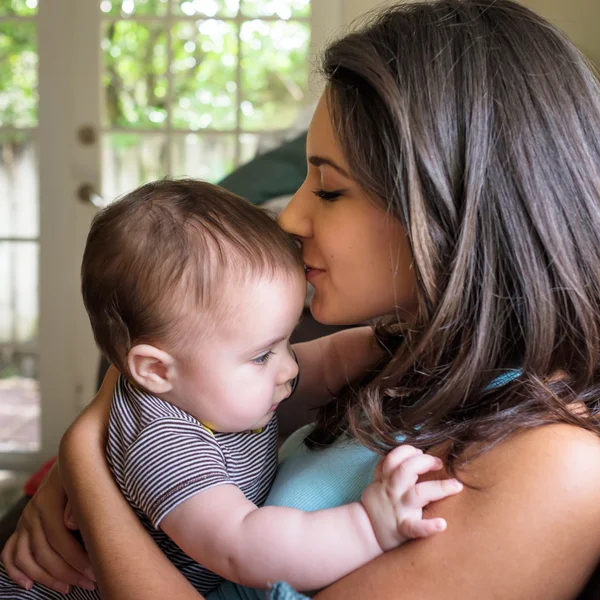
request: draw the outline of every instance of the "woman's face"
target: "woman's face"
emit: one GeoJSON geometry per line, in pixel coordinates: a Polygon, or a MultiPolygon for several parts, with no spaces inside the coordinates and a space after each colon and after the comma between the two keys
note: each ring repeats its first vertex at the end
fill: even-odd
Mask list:
{"type": "Polygon", "coordinates": [[[404,320],[415,308],[416,290],[414,272],[411,268],[411,256],[404,228],[399,221],[370,199],[352,178],[343,155],[335,140],[326,100],[324,95],[319,103],[308,131],[307,146],[308,172],[305,181],[281,215],[279,221],[284,230],[297,237],[302,245],[303,258],[307,268],[307,280],[315,287],[310,309],[316,320],[327,324],[354,324],[398,312],[404,320]]]}

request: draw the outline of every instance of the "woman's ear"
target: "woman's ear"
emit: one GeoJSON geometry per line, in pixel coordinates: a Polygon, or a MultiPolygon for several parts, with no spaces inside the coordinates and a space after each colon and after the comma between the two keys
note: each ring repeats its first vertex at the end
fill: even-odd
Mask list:
{"type": "Polygon", "coordinates": [[[129,352],[127,356],[127,363],[131,377],[136,383],[153,394],[158,395],[167,393],[171,391],[173,387],[173,380],[175,372],[173,357],[168,353],[148,344],[140,344],[133,347],[129,352]]]}

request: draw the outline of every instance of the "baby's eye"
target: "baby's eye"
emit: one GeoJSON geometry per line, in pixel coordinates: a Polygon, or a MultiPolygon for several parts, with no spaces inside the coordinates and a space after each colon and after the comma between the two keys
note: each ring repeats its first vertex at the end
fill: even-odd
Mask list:
{"type": "Polygon", "coordinates": [[[259,365],[263,365],[267,363],[269,359],[273,354],[273,351],[269,351],[264,354],[254,359],[253,358],[253,362],[259,365]]]}

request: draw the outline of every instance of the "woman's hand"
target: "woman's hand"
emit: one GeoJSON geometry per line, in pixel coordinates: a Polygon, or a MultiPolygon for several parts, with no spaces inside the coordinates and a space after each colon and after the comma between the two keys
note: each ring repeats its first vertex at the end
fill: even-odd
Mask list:
{"type": "MultiPolygon", "coordinates": [[[[24,510],[15,532],[7,542],[1,556],[8,574],[17,584],[27,589],[31,588],[34,582],[38,582],[62,593],[67,593],[70,586],[74,585],[88,589],[94,589],[95,580],[90,561],[85,551],[69,530],[70,524],[65,522],[65,509],[68,502],[57,464],[53,467],[33,498],[24,510]]],[[[97,439],[104,440],[107,427],[110,404],[118,372],[111,366],[96,397],[69,429],[72,434],[85,426],[87,432],[99,434],[97,439]]]]}
{"type": "Polygon", "coordinates": [[[70,585],[75,585],[88,589],[94,589],[94,578],[89,558],[82,547],[66,526],[63,519],[67,498],[61,482],[57,465],[55,464],[33,498],[25,508],[18,523],[15,533],[7,541],[1,556],[8,575],[20,586],[30,590],[35,580],[61,593],[67,593],[70,585]]]}

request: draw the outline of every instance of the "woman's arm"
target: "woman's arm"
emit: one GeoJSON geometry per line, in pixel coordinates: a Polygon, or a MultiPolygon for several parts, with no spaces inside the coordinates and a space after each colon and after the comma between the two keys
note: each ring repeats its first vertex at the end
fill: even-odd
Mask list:
{"type": "Polygon", "coordinates": [[[465,488],[461,494],[434,505],[429,514],[443,514],[449,524],[447,534],[412,542],[375,560],[318,594],[319,600],[383,600],[389,598],[427,600],[481,598],[565,600],[576,597],[595,568],[600,556],[600,440],[590,433],[565,425],[552,425],[520,434],[475,460],[463,474],[464,481],[480,487],[480,491],[465,488]]]}
{"type": "Polygon", "coordinates": [[[115,484],[105,458],[106,426],[109,404],[95,400],[78,419],[63,438],[60,450],[60,470],[75,517],[79,525],[91,559],[103,600],[163,600],[170,597],[179,600],[198,600],[202,598],[155,544],[115,484]]]}
{"type": "Polygon", "coordinates": [[[300,376],[298,385],[293,398],[309,398],[312,406],[318,406],[327,400],[344,386],[366,373],[368,369],[373,367],[384,353],[375,340],[373,328],[368,325],[344,330],[310,341],[292,345],[300,367],[300,376]]]}

